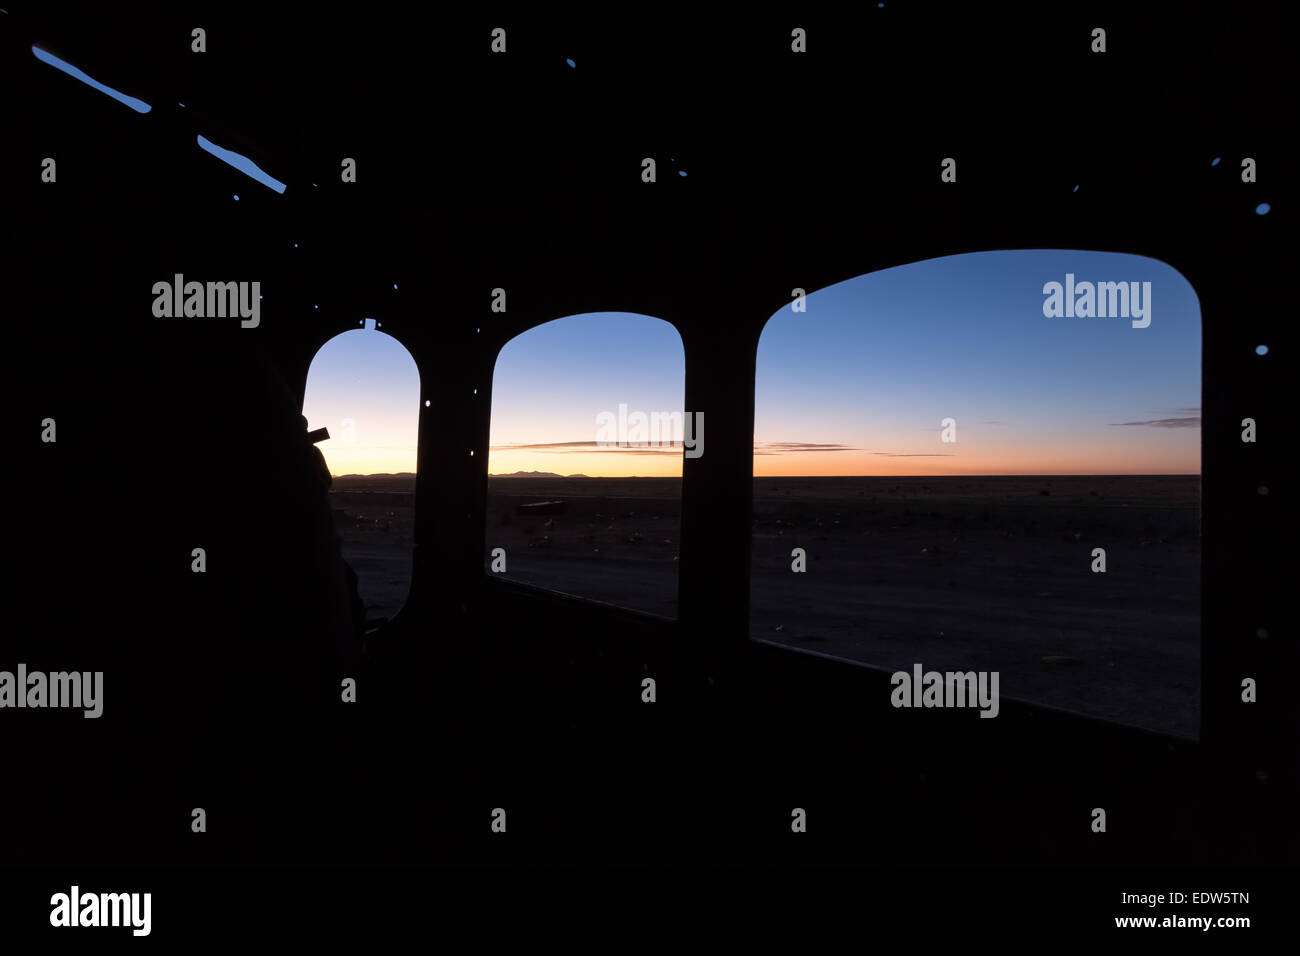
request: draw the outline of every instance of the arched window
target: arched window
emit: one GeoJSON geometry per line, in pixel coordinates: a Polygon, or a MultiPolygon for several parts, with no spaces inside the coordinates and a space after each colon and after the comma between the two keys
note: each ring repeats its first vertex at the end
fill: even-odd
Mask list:
{"type": "Polygon", "coordinates": [[[341,333],[324,344],[313,359],[308,374],[303,407],[309,429],[328,428],[329,438],[318,443],[333,477],[331,496],[337,530],[342,540],[342,555],[356,573],[368,620],[391,618],[404,604],[411,586],[414,501],[420,390],[419,373],[413,358],[401,343],[366,320],[367,327],[341,333]]]}
{"type": "Polygon", "coordinates": [[[944,257],[868,274],[814,292],[770,318],[759,344],[756,382],[752,637],[900,671],[999,672],[999,694],[1194,738],[1199,727],[1200,625],[1201,320],[1198,299],[1186,279],[1165,263],[1135,255],[1059,250],[1014,250],[944,257]]]}
{"type": "Polygon", "coordinates": [[[678,332],[664,320],[628,313],[590,313],[553,320],[522,333],[503,346],[494,370],[485,548],[487,574],[667,617],[676,617],[683,441],[691,444],[691,425],[684,413],[684,349],[678,332]]]}

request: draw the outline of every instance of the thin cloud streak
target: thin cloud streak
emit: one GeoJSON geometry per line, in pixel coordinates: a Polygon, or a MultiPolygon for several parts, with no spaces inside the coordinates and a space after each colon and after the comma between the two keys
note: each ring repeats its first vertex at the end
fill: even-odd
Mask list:
{"type": "Polygon", "coordinates": [[[1202,425],[1200,416],[1173,418],[1117,423],[1108,423],[1112,426],[1144,426],[1164,428],[1198,428],[1202,425]]]}
{"type": "Polygon", "coordinates": [[[489,451],[504,451],[527,450],[558,454],[616,453],[623,454],[661,454],[672,455],[681,453],[682,444],[680,440],[659,442],[652,446],[648,444],[600,445],[591,441],[581,441],[496,445],[491,445],[489,451]]]}

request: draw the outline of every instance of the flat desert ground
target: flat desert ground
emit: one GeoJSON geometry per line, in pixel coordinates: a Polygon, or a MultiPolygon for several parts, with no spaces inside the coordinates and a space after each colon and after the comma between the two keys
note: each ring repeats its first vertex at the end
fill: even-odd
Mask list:
{"type": "MultiPolygon", "coordinates": [[[[983,670],[999,672],[1000,694],[1185,737],[1196,737],[1199,724],[1200,608],[1200,476],[758,478],[754,480],[750,637],[895,670],[983,670]],[[1092,572],[1092,550],[1106,549],[1106,573],[1092,572]],[[807,572],[791,571],[793,548],[806,551],[807,572]]],[[[669,617],[676,615],[676,567],[680,530],[680,479],[490,477],[484,571],[493,547],[507,550],[506,578],[669,617]],[[564,501],[563,513],[537,514],[519,506],[541,501],[564,501]]],[[[371,616],[391,616],[404,602],[409,578],[413,497],[411,476],[336,477],[333,493],[336,521],[371,616]]]]}

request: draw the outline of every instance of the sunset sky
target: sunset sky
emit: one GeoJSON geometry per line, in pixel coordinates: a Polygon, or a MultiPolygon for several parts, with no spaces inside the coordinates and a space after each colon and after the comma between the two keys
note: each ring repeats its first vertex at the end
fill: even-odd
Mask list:
{"type": "Polygon", "coordinates": [[[318,445],[333,475],[414,472],[416,468],[418,411],[421,402],[419,376],[414,359],[398,341],[381,330],[358,328],[333,337],[318,352],[309,368],[303,411],[311,430],[326,426],[331,437],[318,445]]]}
{"type": "MultiPolygon", "coordinates": [[[[854,278],[809,294],[804,314],[784,307],[767,322],[758,351],[754,470],[761,475],[1200,474],[1201,336],[1198,301],[1189,284],[1170,266],[1134,255],[1026,249],[944,257],[854,278]],[[1068,271],[1079,281],[1151,281],[1151,325],[1137,330],[1126,318],[1045,318],[1043,284],[1063,281],[1068,271]],[[941,420],[956,420],[956,443],[941,442],[941,420]]],[[[680,475],[681,448],[603,449],[595,446],[599,413],[683,412],[684,356],[678,332],[662,320],[625,313],[592,313],[545,323],[508,342],[497,359],[488,472],[539,471],[596,476],[680,475]]],[[[381,331],[357,329],[325,344],[311,366],[304,412],[312,429],[325,424],[333,437],[320,445],[333,474],[414,471],[419,384],[414,361],[396,341],[381,331]]],[[[708,412],[705,408],[704,449],[709,452],[708,412]]]]}

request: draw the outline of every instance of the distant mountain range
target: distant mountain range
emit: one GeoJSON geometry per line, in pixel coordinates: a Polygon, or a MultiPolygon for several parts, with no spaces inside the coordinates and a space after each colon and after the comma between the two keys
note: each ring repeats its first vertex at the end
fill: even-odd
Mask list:
{"type": "MultiPolygon", "coordinates": [[[[414,490],[416,475],[412,472],[400,473],[352,474],[332,476],[332,484],[335,490],[355,491],[362,490],[414,490]]],[[[557,473],[537,471],[518,471],[510,474],[490,474],[490,478],[537,478],[560,479],[585,479],[591,477],[584,474],[561,475],[557,473]]]]}
{"type": "Polygon", "coordinates": [[[517,472],[506,474],[490,474],[489,477],[498,478],[513,478],[517,477],[538,478],[585,478],[590,477],[583,474],[571,474],[566,476],[551,472],[529,471],[515,471],[517,472]]]}

